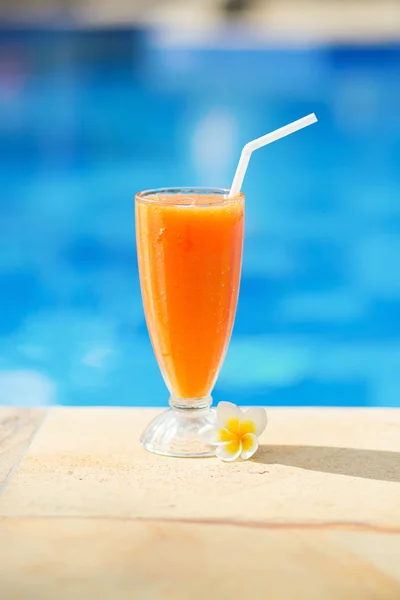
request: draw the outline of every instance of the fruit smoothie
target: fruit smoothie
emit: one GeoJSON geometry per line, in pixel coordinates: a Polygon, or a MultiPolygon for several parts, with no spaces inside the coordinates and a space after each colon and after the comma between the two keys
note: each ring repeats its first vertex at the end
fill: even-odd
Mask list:
{"type": "Polygon", "coordinates": [[[237,303],[241,270],[244,223],[244,196],[240,194],[234,198],[229,198],[221,191],[203,193],[181,190],[165,193],[161,190],[157,192],[142,193],[136,196],[136,222],[138,261],[142,295],[147,325],[155,354],[167,385],[172,395],[179,399],[199,399],[209,395],[215,382],[228,346],[233,326],[237,303]]]}

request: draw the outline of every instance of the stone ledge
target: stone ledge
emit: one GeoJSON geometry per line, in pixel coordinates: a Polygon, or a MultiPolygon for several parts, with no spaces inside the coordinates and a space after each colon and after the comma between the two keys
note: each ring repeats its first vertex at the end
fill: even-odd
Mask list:
{"type": "Polygon", "coordinates": [[[254,600],[338,600],[363,600],[375,598],[400,599],[400,410],[386,409],[269,409],[270,423],[262,439],[262,447],[252,461],[224,464],[215,459],[170,459],[146,453],[138,443],[139,434],[156,411],[148,409],[84,408],[52,408],[40,429],[36,430],[44,412],[0,408],[0,422],[8,433],[0,443],[0,474],[14,467],[13,477],[8,479],[0,499],[0,597],[9,600],[86,600],[91,597],[100,600],[201,600],[208,596],[213,600],[249,596],[254,600]],[[35,430],[36,434],[20,465],[15,466],[35,430]],[[10,415],[19,426],[10,427],[10,415]]]}
{"type": "Polygon", "coordinates": [[[12,470],[27,448],[35,432],[42,422],[45,415],[45,411],[40,409],[28,409],[0,407],[0,494],[4,485],[12,470]]]}
{"type": "Polygon", "coordinates": [[[400,409],[269,409],[270,423],[261,440],[261,449],[251,461],[226,464],[214,459],[171,459],[149,454],[142,449],[138,441],[140,433],[156,412],[151,409],[95,408],[52,408],[15,475],[0,497],[0,516],[53,516],[193,519],[268,522],[360,522],[400,526],[400,409]]]}
{"type": "Polygon", "coordinates": [[[400,597],[400,537],[386,534],[340,531],[287,528],[241,528],[234,525],[222,526],[201,523],[197,524],[131,520],[37,518],[33,519],[0,519],[0,596],[8,600],[86,600],[91,597],[100,600],[188,600],[202,600],[207,596],[213,600],[247,597],[257,600],[338,600],[363,600],[381,598],[396,600],[400,597]]]}

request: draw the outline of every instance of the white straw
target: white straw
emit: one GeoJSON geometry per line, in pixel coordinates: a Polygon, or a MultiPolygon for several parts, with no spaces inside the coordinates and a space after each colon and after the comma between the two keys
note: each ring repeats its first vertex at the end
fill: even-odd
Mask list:
{"type": "Polygon", "coordinates": [[[235,197],[240,191],[252,152],[266,145],[276,141],[291,134],[316,122],[317,122],[317,116],[313,113],[289,124],[274,131],[247,143],[243,148],[233,181],[230,192],[228,197],[235,197]]]}

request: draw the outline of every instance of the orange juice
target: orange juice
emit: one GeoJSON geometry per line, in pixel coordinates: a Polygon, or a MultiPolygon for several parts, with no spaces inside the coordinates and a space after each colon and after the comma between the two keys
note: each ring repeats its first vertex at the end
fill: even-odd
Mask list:
{"type": "Polygon", "coordinates": [[[218,191],[207,193],[185,191],[163,194],[162,190],[158,193],[141,193],[136,198],[136,222],[138,261],[142,294],[147,325],[155,354],[167,385],[172,395],[180,399],[199,399],[209,395],[215,382],[229,343],[235,316],[240,280],[243,240],[244,212],[244,198],[242,194],[232,199],[218,191]]]}

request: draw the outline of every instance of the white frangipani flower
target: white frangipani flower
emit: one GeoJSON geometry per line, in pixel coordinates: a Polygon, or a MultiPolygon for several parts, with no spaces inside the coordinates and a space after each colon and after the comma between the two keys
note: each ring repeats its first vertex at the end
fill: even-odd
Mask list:
{"type": "Polygon", "coordinates": [[[240,457],[245,460],[251,458],[257,450],[259,445],[257,438],[262,434],[266,427],[267,423],[267,417],[265,409],[260,407],[250,408],[244,412],[235,404],[228,402],[220,402],[217,407],[216,413],[217,417],[215,425],[205,427],[201,433],[202,438],[209,444],[216,446],[216,454],[222,461],[233,461],[240,457]]]}

